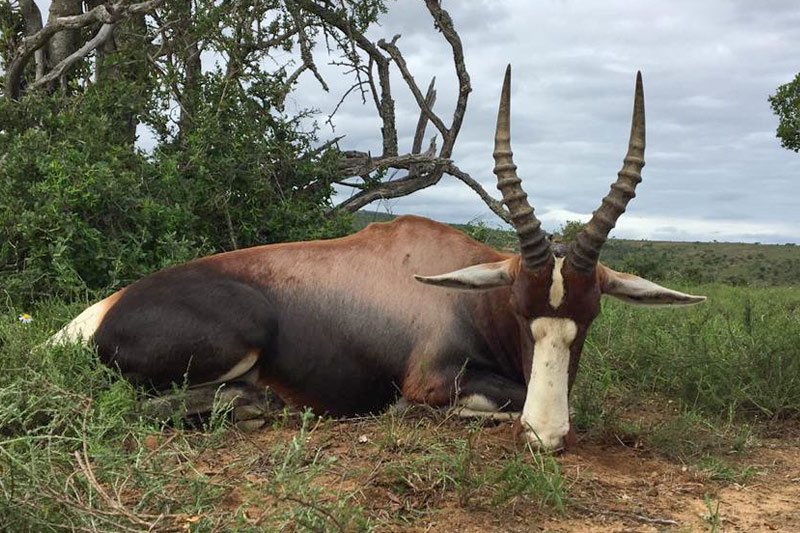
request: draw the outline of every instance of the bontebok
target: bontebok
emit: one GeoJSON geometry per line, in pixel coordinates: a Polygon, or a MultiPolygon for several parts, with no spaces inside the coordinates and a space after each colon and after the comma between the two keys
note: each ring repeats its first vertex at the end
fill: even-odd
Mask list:
{"type": "Polygon", "coordinates": [[[261,394],[267,385],[285,402],[340,416],[377,411],[399,399],[436,406],[455,405],[464,416],[520,417],[527,439],[548,449],[560,448],[569,430],[569,394],[589,325],[599,313],[602,293],[639,305],[688,305],[706,299],[667,289],[644,279],[611,270],[598,262],[599,252],[641,179],[645,141],[644,99],[640,74],[637,78],[629,149],[617,181],[572,245],[553,244],[541,228],[517,177],[510,145],[510,68],[505,75],[495,135],[494,171],[520,241],[521,255],[502,254],[443,224],[409,215],[389,223],[373,224],[357,234],[340,239],[263,246],[214,255],[154,273],[88,308],[57,334],[57,341],[93,340],[104,363],[118,367],[125,377],[159,390],[188,381],[191,410],[207,410],[219,385],[237,398],[234,413],[242,427],[258,427],[263,421],[261,394]]]}

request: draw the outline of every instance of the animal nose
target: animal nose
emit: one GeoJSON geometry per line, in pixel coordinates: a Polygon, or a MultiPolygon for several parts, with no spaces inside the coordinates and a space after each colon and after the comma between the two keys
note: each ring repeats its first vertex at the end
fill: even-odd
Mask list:
{"type": "Polygon", "coordinates": [[[525,428],[517,421],[514,430],[515,436],[524,438],[531,446],[535,450],[543,452],[563,453],[576,444],[577,440],[575,432],[571,423],[566,431],[535,431],[529,426],[525,428]]]}
{"type": "Polygon", "coordinates": [[[564,450],[565,440],[565,436],[554,434],[547,434],[543,432],[539,433],[531,429],[522,429],[521,433],[526,441],[531,445],[532,449],[543,452],[556,452],[564,450]]]}

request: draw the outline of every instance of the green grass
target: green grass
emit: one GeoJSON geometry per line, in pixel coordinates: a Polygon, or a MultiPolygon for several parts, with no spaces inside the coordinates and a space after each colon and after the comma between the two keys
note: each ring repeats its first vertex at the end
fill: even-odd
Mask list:
{"type": "Polygon", "coordinates": [[[603,249],[601,260],[613,268],[659,280],[684,280],[696,283],[724,283],[737,286],[746,285],[766,286],[783,285],[792,285],[800,283],[800,247],[793,244],[769,245],[750,243],[713,243],[640,241],[611,239],[603,249]]]}
{"type": "Polygon", "coordinates": [[[710,297],[705,304],[686,309],[647,309],[631,307],[608,298],[604,300],[603,309],[587,340],[573,396],[574,422],[583,430],[629,446],[652,451],[668,458],[690,464],[708,479],[742,481],[752,476],[752,469],[739,467],[727,459],[744,453],[770,425],[800,418],[800,317],[796,311],[800,305],[800,288],[747,288],[713,285],[676,287],[710,297]]]}
{"type": "Polygon", "coordinates": [[[390,411],[378,418],[380,432],[375,444],[390,463],[380,471],[377,481],[401,501],[423,503],[423,505],[406,505],[405,509],[411,519],[420,513],[420,508],[431,508],[451,492],[460,507],[497,507],[523,501],[542,510],[551,509],[561,514],[565,511],[569,483],[552,455],[539,453],[528,446],[499,450],[480,440],[484,421],[471,421],[465,431],[456,436],[449,435],[443,439],[442,427],[452,419],[441,412],[427,413],[422,417],[398,415],[390,411]]]}
{"type": "Polygon", "coordinates": [[[708,524],[710,533],[716,533],[721,530],[722,520],[719,509],[721,501],[718,498],[715,503],[708,494],[704,494],[704,501],[708,512],[702,516],[708,524]]]}
{"type": "Polygon", "coordinates": [[[579,385],[589,381],[589,387],[601,387],[609,392],[619,389],[640,394],[655,394],[673,400],[683,407],[726,416],[729,412],[741,418],[752,420],[773,420],[799,416],[800,407],[800,288],[740,288],[721,285],[677,286],[676,288],[708,296],[708,301],[698,306],[680,309],[650,309],[628,306],[608,298],[604,301],[603,312],[594,325],[585,346],[579,385]]]}

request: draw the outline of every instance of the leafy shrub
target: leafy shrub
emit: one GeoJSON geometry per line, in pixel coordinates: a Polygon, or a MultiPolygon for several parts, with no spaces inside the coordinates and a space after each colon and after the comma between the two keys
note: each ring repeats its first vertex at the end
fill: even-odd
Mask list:
{"type": "Polygon", "coordinates": [[[288,118],[276,112],[269,98],[282,90],[282,79],[265,76],[244,88],[230,89],[222,96],[222,78],[208,75],[204,101],[195,114],[195,132],[180,144],[165,137],[151,156],[132,147],[120,128],[121,112],[143,105],[130,97],[135,91],[121,83],[94,85],[75,97],[33,95],[20,102],[0,101],[0,228],[0,287],[12,301],[23,303],[49,296],[76,298],[87,291],[119,287],[162,267],[213,252],[271,242],[342,235],[349,229],[347,218],[325,218],[333,191],[330,185],[336,154],[309,152],[315,135],[299,131],[298,118],[288,118]]]}

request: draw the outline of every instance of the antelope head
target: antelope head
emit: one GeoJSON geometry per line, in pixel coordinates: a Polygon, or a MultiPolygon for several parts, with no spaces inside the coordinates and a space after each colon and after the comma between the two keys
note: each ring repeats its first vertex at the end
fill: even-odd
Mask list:
{"type": "Polygon", "coordinates": [[[671,290],[639,277],[616,272],[598,262],[600,252],[616,222],[634,196],[644,163],[645,133],[645,112],[641,73],[637,73],[632,123],[628,151],[617,179],[590,220],[570,245],[551,243],[529,204],[514,165],[510,142],[510,65],[505,75],[496,127],[494,153],[497,184],[519,239],[521,254],[500,262],[476,265],[442,275],[416,278],[424,283],[468,290],[483,290],[510,286],[510,305],[519,322],[529,353],[522,354],[527,380],[527,396],[520,419],[528,441],[547,449],[560,448],[570,428],[568,396],[576,374],[579,359],[589,326],[599,313],[601,296],[605,294],[632,304],[651,306],[679,306],[703,302],[705,298],[671,290]]]}

